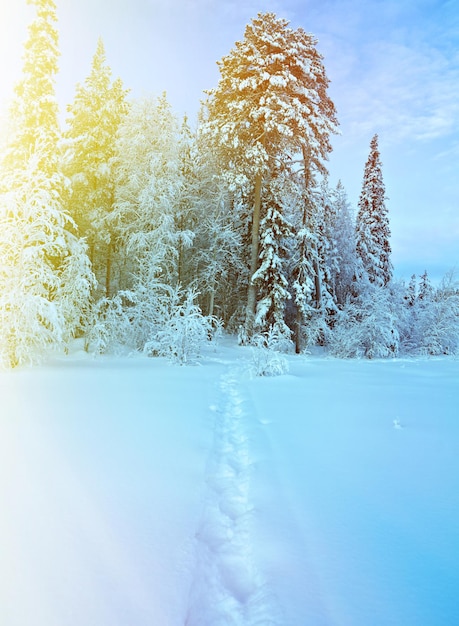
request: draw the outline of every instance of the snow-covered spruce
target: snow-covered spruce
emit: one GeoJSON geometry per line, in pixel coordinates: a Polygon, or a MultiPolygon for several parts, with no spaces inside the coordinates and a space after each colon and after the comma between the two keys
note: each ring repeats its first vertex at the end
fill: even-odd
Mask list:
{"type": "Polygon", "coordinates": [[[290,297],[288,290],[288,281],[285,275],[285,264],[282,258],[286,256],[283,247],[283,242],[291,232],[290,226],[283,217],[281,212],[273,199],[260,226],[261,235],[260,240],[260,266],[252,277],[252,282],[258,287],[259,299],[256,309],[255,328],[264,331],[273,328],[276,333],[288,337],[291,333],[285,322],[285,306],[290,297]]]}
{"type": "Polygon", "coordinates": [[[77,224],[80,236],[87,241],[92,266],[98,281],[98,295],[110,296],[119,286],[118,280],[112,285],[112,276],[116,267],[115,250],[115,233],[109,218],[112,210],[115,192],[114,166],[115,140],[122,119],[126,116],[129,106],[126,98],[128,92],[124,89],[120,79],[111,80],[111,68],[107,64],[103,42],[100,38],[92,62],[90,72],[83,84],[77,84],[74,100],[67,108],[69,115],[61,144],[63,155],[63,171],[68,181],[64,198],[66,208],[77,224]]]}
{"type": "Polygon", "coordinates": [[[179,284],[180,258],[181,250],[191,245],[194,235],[182,222],[184,174],[181,158],[180,125],[165,95],[156,98],[143,98],[132,103],[128,114],[120,125],[115,146],[114,173],[116,184],[113,208],[109,218],[111,228],[117,242],[118,284],[120,289],[131,290],[145,272],[145,264],[151,263],[150,274],[161,276],[161,282],[172,288],[179,284]]]}
{"type": "Polygon", "coordinates": [[[370,282],[378,286],[386,286],[392,278],[393,269],[391,263],[390,231],[384,184],[378,142],[378,135],[374,135],[370,143],[370,153],[365,166],[362,188],[359,200],[356,224],[356,251],[364,273],[368,278],[370,282]]]}
{"type": "Polygon", "coordinates": [[[0,363],[9,367],[38,361],[51,351],[65,349],[84,323],[93,284],[93,276],[86,252],[86,244],[77,237],[75,224],[64,208],[64,181],[59,168],[59,130],[57,101],[55,95],[55,77],[58,67],[58,41],[56,9],[54,0],[35,0],[36,15],[29,30],[29,38],[25,47],[23,76],[16,88],[16,94],[11,111],[13,129],[1,162],[0,179],[0,363]]]}

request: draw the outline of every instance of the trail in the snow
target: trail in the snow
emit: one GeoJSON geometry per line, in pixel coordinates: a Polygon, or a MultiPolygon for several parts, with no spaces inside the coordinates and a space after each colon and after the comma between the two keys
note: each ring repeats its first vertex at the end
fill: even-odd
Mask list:
{"type": "Polygon", "coordinates": [[[280,626],[281,622],[276,603],[254,561],[252,547],[252,533],[253,511],[250,498],[250,487],[253,468],[247,431],[247,421],[250,417],[238,381],[237,370],[231,370],[221,377],[219,387],[219,405],[211,407],[215,414],[215,438],[207,470],[208,493],[201,521],[196,535],[197,565],[193,584],[191,589],[188,613],[185,622],[185,626],[280,626]]]}

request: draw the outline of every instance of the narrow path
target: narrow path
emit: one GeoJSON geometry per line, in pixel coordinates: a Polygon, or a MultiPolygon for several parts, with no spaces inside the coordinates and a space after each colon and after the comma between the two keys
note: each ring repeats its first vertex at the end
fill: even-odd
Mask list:
{"type": "Polygon", "coordinates": [[[186,626],[280,626],[276,604],[254,561],[252,549],[253,513],[250,496],[251,480],[254,467],[250,452],[250,444],[247,434],[247,421],[250,417],[238,380],[238,370],[233,367],[219,381],[219,404],[210,408],[215,412],[214,442],[207,467],[206,478],[208,491],[201,521],[196,536],[197,567],[191,591],[186,626]]]}

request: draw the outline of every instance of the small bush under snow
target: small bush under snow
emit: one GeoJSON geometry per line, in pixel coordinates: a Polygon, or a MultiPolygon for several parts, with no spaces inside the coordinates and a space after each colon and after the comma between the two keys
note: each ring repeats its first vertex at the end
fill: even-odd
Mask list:
{"type": "Polygon", "coordinates": [[[267,332],[254,335],[251,340],[251,349],[252,355],[250,371],[253,376],[277,376],[282,375],[288,372],[289,368],[287,359],[281,354],[280,349],[285,346],[285,338],[271,328],[267,332]]]}
{"type": "Polygon", "coordinates": [[[349,302],[339,314],[333,331],[329,337],[329,350],[332,355],[341,358],[384,358],[398,356],[400,345],[400,338],[397,315],[393,309],[391,295],[388,289],[377,287],[369,287],[367,291],[363,293],[353,302],[349,302]]]}
{"type": "Polygon", "coordinates": [[[220,325],[214,318],[203,315],[199,307],[195,302],[196,294],[189,290],[184,301],[176,303],[171,309],[169,318],[164,320],[164,324],[157,331],[152,339],[145,344],[143,352],[151,356],[157,355],[167,357],[170,361],[181,365],[195,363],[201,354],[202,347],[214,337],[216,332],[220,329],[220,325]]]}

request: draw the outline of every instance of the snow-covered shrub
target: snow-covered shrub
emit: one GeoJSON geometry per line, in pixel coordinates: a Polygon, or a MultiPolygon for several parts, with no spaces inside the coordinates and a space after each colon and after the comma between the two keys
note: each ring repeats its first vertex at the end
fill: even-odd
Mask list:
{"type": "Polygon", "coordinates": [[[424,324],[419,352],[430,355],[457,354],[459,350],[459,298],[456,297],[455,307],[457,311],[452,310],[449,302],[435,302],[426,313],[422,321],[424,324]]]}
{"type": "Polygon", "coordinates": [[[81,335],[91,313],[91,292],[96,286],[96,282],[87,253],[87,246],[83,240],[71,238],[69,242],[69,253],[63,260],[61,264],[59,287],[56,291],[55,301],[59,303],[65,323],[65,329],[63,337],[66,350],[74,337],[81,335]]]}
{"type": "Polygon", "coordinates": [[[457,295],[450,295],[445,298],[439,297],[417,312],[418,332],[418,346],[417,351],[422,354],[432,355],[455,354],[459,353],[459,294],[457,295]]]}
{"type": "Polygon", "coordinates": [[[405,309],[409,315],[409,335],[404,346],[407,352],[413,354],[431,355],[454,354],[459,353],[459,286],[453,274],[447,274],[436,291],[431,285],[426,272],[420,278],[419,288],[416,288],[414,276],[410,285],[405,309]]]}
{"type": "Polygon", "coordinates": [[[383,358],[396,356],[399,352],[400,344],[399,319],[393,301],[391,292],[388,287],[368,286],[354,301],[350,302],[337,314],[337,321],[329,338],[329,350],[332,355],[343,358],[383,358]]]}
{"type": "MultiPolygon", "coordinates": [[[[272,326],[267,332],[254,335],[251,340],[251,349],[252,353],[251,368],[252,375],[257,376],[276,376],[284,374],[288,372],[289,368],[287,359],[281,354],[281,350],[287,348],[286,338],[278,333],[272,326]]],[[[291,346],[291,341],[288,345],[291,346]]]]}
{"type": "Polygon", "coordinates": [[[311,347],[319,344],[323,345],[328,343],[328,338],[330,334],[330,330],[325,317],[321,310],[316,310],[311,307],[307,314],[304,322],[302,325],[301,330],[304,348],[306,350],[311,347]]]}
{"type": "Polygon", "coordinates": [[[20,286],[9,291],[1,291],[0,300],[0,366],[8,368],[20,365],[29,365],[39,362],[52,348],[60,347],[63,337],[63,321],[62,316],[57,306],[46,298],[34,293],[29,293],[20,286]]]}
{"type": "Polygon", "coordinates": [[[336,324],[330,335],[329,343],[330,353],[335,356],[348,358],[357,357],[378,358],[408,354],[434,355],[455,354],[459,352],[459,285],[447,276],[437,290],[428,284],[426,275],[423,275],[418,291],[412,283],[407,289],[403,284],[391,282],[385,288],[367,284],[356,299],[348,303],[338,315],[336,324]]]}
{"type": "Polygon", "coordinates": [[[167,357],[171,362],[183,365],[193,363],[201,354],[202,347],[214,337],[221,327],[217,320],[209,316],[204,316],[195,301],[197,294],[190,289],[182,303],[180,290],[175,290],[170,304],[168,316],[157,330],[152,339],[145,344],[144,353],[151,356],[157,355],[167,357]]]}
{"type": "Polygon", "coordinates": [[[162,272],[155,252],[141,257],[138,262],[138,269],[132,289],[121,291],[112,298],[99,300],[93,311],[92,322],[89,326],[86,336],[88,349],[97,353],[115,350],[121,346],[127,347],[151,356],[158,355],[165,356],[172,361],[180,363],[193,362],[199,355],[204,343],[215,337],[221,325],[213,316],[204,317],[195,300],[198,294],[190,290],[185,295],[179,287],[172,287],[162,281],[162,272]]]}
{"type": "Polygon", "coordinates": [[[101,299],[94,308],[92,318],[87,334],[87,343],[90,350],[100,353],[115,349],[121,345],[126,346],[138,351],[143,351],[145,344],[153,338],[158,330],[170,318],[170,308],[175,296],[174,289],[162,281],[160,276],[161,272],[156,254],[143,255],[137,262],[138,268],[132,289],[119,291],[114,297],[101,299]]]}
{"type": "Polygon", "coordinates": [[[133,329],[123,302],[122,296],[119,294],[114,297],[109,299],[103,298],[93,305],[90,318],[86,329],[85,338],[85,346],[87,351],[96,354],[102,354],[111,350],[115,351],[122,346],[132,346],[133,342],[133,329]]]}

